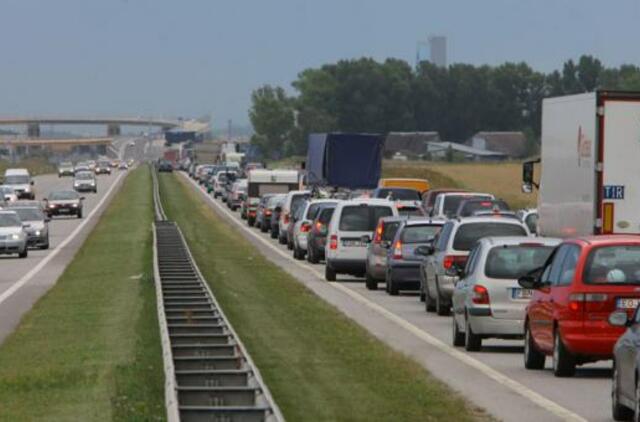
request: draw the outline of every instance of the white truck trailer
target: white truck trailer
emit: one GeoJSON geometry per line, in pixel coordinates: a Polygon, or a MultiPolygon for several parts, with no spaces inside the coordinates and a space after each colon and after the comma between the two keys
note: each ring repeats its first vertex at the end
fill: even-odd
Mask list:
{"type": "Polygon", "coordinates": [[[258,198],[264,194],[277,193],[287,193],[291,190],[295,190],[299,188],[299,172],[296,170],[277,170],[256,169],[249,171],[248,178],[248,198],[258,198]]]}
{"type": "Polygon", "coordinates": [[[534,182],[533,162],[525,163],[523,169],[523,190],[531,192],[534,185],[539,188],[538,207],[539,216],[538,229],[542,236],[565,237],[595,234],[640,234],[640,92],[598,91],[591,93],[544,99],[542,112],[541,173],[539,186],[534,182]]]}

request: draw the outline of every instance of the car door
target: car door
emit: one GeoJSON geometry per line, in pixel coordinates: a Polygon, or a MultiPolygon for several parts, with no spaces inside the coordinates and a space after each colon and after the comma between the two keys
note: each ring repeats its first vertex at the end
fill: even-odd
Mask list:
{"type": "Polygon", "coordinates": [[[464,315],[465,311],[465,305],[469,289],[472,288],[475,281],[474,276],[477,261],[482,254],[482,244],[478,244],[471,252],[467,261],[464,273],[464,277],[455,285],[452,300],[452,304],[454,315],[454,317],[464,315]]]}
{"type": "Polygon", "coordinates": [[[619,394],[630,400],[635,400],[635,376],[640,349],[640,308],[637,308],[633,318],[633,324],[619,340],[616,345],[615,356],[620,381],[619,388],[619,394]]]}
{"type": "Polygon", "coordinates": [[[427,272],[425,280],[427,283],[427,288],[432,298],[436,297],[436,280],[443,265],[444,256],[446,255],[447,248],[451,234],[453,230],[453,223],[446,223],[438,238],[434,248],[434,253],[426,259],[427,272]]]}
{"type": "Polygon", "coordinates": [[[547,264],[540,279],[543,284],[543,286],[534,292],[529,308],[529,322],[532,335],[538,347],[544,351],[548,351],[552,350],[553,344],[553,319],[552,296],[552,286],[555,280],[558,280],[564,259],[568,250],[568,245],[565,244],[559,247],[554,253],[547,264]]]}
{"type": "MultiPolygon", "coordinates": [[[[551,309],[552,327],[556,321],[563,321],[568,317],[569,309],[569,297],[575,277],[576,268],[580,257],[581,247],[575,244],[567,244],[566,250],[561,269],[556,280],[553,281],[551,288],[551,296],[549,301],[549,305],[551,309]]],[[[563,324],[559,323],[560,330],[563,324]]],[[[553,336],[553,332],[550,334],[553,336]]]]}

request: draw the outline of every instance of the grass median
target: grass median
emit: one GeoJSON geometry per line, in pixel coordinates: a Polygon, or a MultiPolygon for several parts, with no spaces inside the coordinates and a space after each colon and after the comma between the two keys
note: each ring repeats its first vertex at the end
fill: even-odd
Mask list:
{"type": "Polygon", "coordinates": [[[152,273],[152,233],[150,229],[153,217],[151,180],[148,168],[139,168],[131,173],[95,228],[56,284],[25,316],[16,330],[0,347],[0,420],[81,420],[86,421],[119,420],[162,420],[164,416],[164,379],[152,273]]]}
{"type": "Polygon", "coordinates": [[[214,214],[199,195],[178,176],[162,174],[160,178],[164,206],[170,218],[178,222],[201,269],[228,317],[245,344],[287,419],[293,421],[352,420],[383,420],[404,421],[447,420],[463,421],[488,418],[481,411],[472,408],[442,383],[436,380],[414,361],[392,350],[306,288],[264,257],[232,227],[214,214]]]}

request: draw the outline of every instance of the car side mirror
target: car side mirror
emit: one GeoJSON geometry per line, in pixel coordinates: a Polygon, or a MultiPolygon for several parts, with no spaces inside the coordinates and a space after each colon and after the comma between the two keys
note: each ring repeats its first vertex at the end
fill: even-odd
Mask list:
{"type": "Polygon", "coordinates": [[[542,285],[543,284],[539,282],[537,278],[532,275],[527,275],[520,277],[518,280],[518,284],[522,287],[526,289],[534,290],[539,289],[542,285]]]}
{"type": "Polygon", "coordinates": [[[361,243],[366,244],[367,244],[371,243],[371,237],[368,235],[363,235],[361,238],[361,243]]]}
{"type": "Polygon", "coordinates": [[[85,198],[86,197],[82,196],[78,199],[83,200],[85,200],[85,198]]]}
{"type": "Polygon", "coordinates": [[[629,319],[626,311],[613,311],[608,317],[608,321],[610,325],[620,327],[629,327],[633,321],[629,319]]]}

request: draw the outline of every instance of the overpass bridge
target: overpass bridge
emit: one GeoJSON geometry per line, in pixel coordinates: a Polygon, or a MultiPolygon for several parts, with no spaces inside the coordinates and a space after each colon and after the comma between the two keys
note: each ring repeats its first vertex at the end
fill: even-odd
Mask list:
{"type": "Polygon", "coordinates": [[[27,130],[27,136],[30,138],[40,138],[40,125],[103,125],[107,127],[107,136],[112,137],[121,135],[121,126],[135,126],[158,127],[165,131],[176,128],[186,128],[190,130],[203,131],[208,129],[208,123],[204,123],[193,120],[173,119],[162,119],[139,117],[121,117],[117,118],[89,117],[37,117],[0,117],[0,126],[26,126],[27,130]]]}

